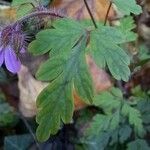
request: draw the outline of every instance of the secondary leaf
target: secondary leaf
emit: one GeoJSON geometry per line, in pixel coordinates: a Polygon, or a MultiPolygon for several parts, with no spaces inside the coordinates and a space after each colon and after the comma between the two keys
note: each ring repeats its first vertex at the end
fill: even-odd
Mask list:
{"type": "Polygon", "coordinates": [[[127,81],[129,79],[130,71],[128,67],[128,66],[130,62],[129,56],[124,52],[122,48],[117,45],[118,44],[124,43],[124,37],[122,33],[115,28],[113,27],[101,27],[100,29],[94,30],[91,34],[91,41],[90,43],[91,53],[98,66],[105,68],[104,67],[107,65],[111,73],[116,79],[121,80],[127,81]]]}
{"type": "Polygon", "coordinates": [[[108,127],[109,128],[111,117],[109,116],[98,114],[96,115],[95,115],[92,122],[90,126],[91,127],[87,129],[87,131],[86,135],[91,136],[101,135],[99,134],[103,131],[107,131],[108,127]]]}
{"type": "Polygon", "coordinates": [[[127,149],[128,150],[150,150],[150,148],[145,140],[137,139],[137,140],[129,143],[127,149]]]}
{"type": "Polygon", "coordinates": [[[99,114],[95,115],[92,122],[90,126],[91,127],[87,129],[86,135],[90,137],[95,136],[101,135],[103,133],[101,132],[106,132],[115,130],[119,125],[120,120],[120,116],[119,111],[117,111],[111,115],[103,115],[99,114]]]}
{"type": "MultiPolygon", "coordinates": [[[[93,104],[101,108],[106,112],[104,113],[112,112],[112,111],[120,108],[121,104],[121,100],[119,99],[111,93],[112,92],[114,92],[114,90],[118,91],[116,90],[118,89],[113,89],[112,88],[111,92],[108,91],[103,92],[99,94],[94,97],[93,104]]],[[[120,91],[119,94],[120,96],[120,91]]]]}
{"type": "Polygon", "coordinates": [[[140,111],[135,108],[131,107],[130,105],[125,103],[122,108],[122,114],[127,117],[128,117],[129,121],[130,124],[134,126],[135,131],[138,135],[142,137],[144,134],[144,130],[142,122],[141,114],[140,111]]]}
{"type": "Polygon", "coordinates": [[[127,125],[124,125],[120,128],[119,133],[119,139],[120,143],[124,143],[130,136],[132,132],[132,131],[131,127],[127,125]]]}
{"type": "Polygon", "coordinates": [[[105,132],[101,133],[101,135],[96,135],[98,136],[90,137],[89,139],[85,139],[87,138],[81,140],[81,144],[82,144],[81,150],[104,150],[109,142],[110,136],[110,134],[105,132]]]}
{"type": "Polygon", "coordinates": [[[120,26],[119,24],[118,28],[120,31],[124,36],[124,42],[126,42],[135,41],[137,37],[137,34],[133,32],[130,31],[135,28],[135,26],[133,18],[130,16],[131,17],[126,17],[121,19],[120,22],[120,26]]]}
{"type": "Polygon", "coordinates": [[[29,3],[25,3],[27,4],[21,5],[22,6],[18,7],[17,12],[17,18],[20,18],[26,15],[31,12],[31,11],[33,8],[33,6],[29,3]]]}
{"type": "Polygon", "coordinates": [[[142,11],[141,7],[138,5],[137,5],[135,0],[112,0],[119,10],[120,11],[124,14],[126,15],[130,15],[130,13],[136,14],[137,15],[141,13],[142,11]]]}
{"type": "Polygon", "coordinates": [[[27,4],[31,3],[35,3],[35,0],[25,0],[27,1],[21,0],[13,0],[12,2],[12,6],[16,6],[23,5],[29,3],[27,4]]]}
{"type": "Polygon", "coordinates": [[[16,8],[17,12],[16,10],[17,17],[18,19],[22,17],[30,12],[31,12],[32,8],[33,10],[33,5],[36,6],[37,6],[37,2],[33,0],[29,0],[23,1],[25,0],[13,0],[12,2],[12,6],[16,8]]]}

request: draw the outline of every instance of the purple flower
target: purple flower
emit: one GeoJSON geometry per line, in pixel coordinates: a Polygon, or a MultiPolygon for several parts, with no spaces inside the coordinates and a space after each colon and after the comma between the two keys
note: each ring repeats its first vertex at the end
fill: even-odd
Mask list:
{"type": "Polygon", "coordinates": [[[1,31],[0,34],[0,67],[4,62],[6,67],[10,72],[15,73],[16,73],[20,70],[21,66],[21,63],[18,56],[19,56],[20,53],[24,53],[25,52],[26,42],[26,35],[22,32],[20,27],[18,25],[14,26],[16,27],[8,26],[1,31]]]}
{"type": "Polygon", "coordinates": [[[0,67],[4,62],[6,66],[6,67],[9,71],[13,73],[17,73],[20,69],[21,65],[21,63],[19,59],[18,57],[17,59],[17,56],[14,51],[11,47],[11,46],[8,45],[8,46],[4,48],[0,48],[0,67]]]}

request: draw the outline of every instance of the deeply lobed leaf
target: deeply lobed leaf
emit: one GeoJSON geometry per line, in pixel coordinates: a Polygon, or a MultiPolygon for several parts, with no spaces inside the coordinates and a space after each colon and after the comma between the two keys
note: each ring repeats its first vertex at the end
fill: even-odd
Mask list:
{"type": "MultiPolygon", "coordinates": [[[[125,33],[130,31],[133,27],[133,24],[123,27],[127,24],[127,20],[118,27],[102,26],[100,27],[102,28],[91,31],[81,24],[71,19],[62,19],[54,22],[53,24],[53,28],[44,30],[38,33],[35,40],[29,45],[29,51],[36,55],[44,54],[50,51],[50,58],[44,63],[40,67],[36,75],[39,80],[46,81],[52,81],[47,88],[45,88],[39,96],[37,102],[38,111],[37,120],[39,126],[37,130],[37,136],[40,141],[45,141],[51,134],[55,134],[60,128],[62,123],[70,123],[73,113],[73,96],[72,90],[74,89],[85,102],[89,104],[93,101],[93,97],[94,93],[93,89],[92,80],[87,67],[86,58],[86,48],[88,43],[91,49],[90,52],[97,64],[101,67],[105,67],[107,65],[109,69],[112,74],[116,79],[121,80],[127,81],[129,77],[130,73],[128,66],[130,61],[128,56],[119,45],[128,41],[131,41],[136,37],[132,36],[128,37],[125,33]],[[45,129],[43,132],[43,128],[45,129]]],[[[96,99],[95,105],[101,105],[104,109],[108,108],[111,112],[114,108],[116,109],[120,108],[122,96],[121,92],[114,89],[111,94],[106,93],[101,96],[96,96],[95,101],[96,99]],[[105,101],[106,98],[110,99],[107,104],[105,101]],[[102,97],[102,100],[99,104],[98,99],[102,97]],[[117,97],[117,100],[114,98],[117,97]]],[[[116,111],[116,118],[111,116],[111,127],[114,128],[118,125],[114,124],[118,122],[120,118],[116,111]]]]}
{"type": "Polygon", "coordinates": [[[84,98],[85,102],[88,103],[93,100],[93,94],[92,81],[89,73],[87,69],[87,66],[85,56],[85,50],[87,38],[83,37],[79,43],[71,50],[70,50],[68,57],[62,55],[61,57],[59,54],[58,59],[52,56],[52,61],[48,61],[42,65],[42,66],[38,72],[37,75],[40,79],[49,79],[51,80],[56,79],[46,88],[45,88],[38,98],[37,103],[38,110],[37,119],[39,126],[37,130],[37,136],[40,141],[43,141],[47,139],[51,134],[55,134],[59,130],[61,125],[61,121],[64,123],[71,123],[74,108],[73,101],[73,85],[75,89],[78,92],[82,98],[84,98]],[[81,74],[78,74],[80,69],[83,76],[81,78],[81,74]],[[55,64],[56,64],[53,68],[52,66],[55,64]],[[57,72],[54,71],[56,68],[57,72]],[[45,129],[43,132],[43,128],[45,129]],[[50,69],[51,66],[52,68],[50,69]]]}
{"type": "Polygon", "coordinates": [[[120,11],[124,14],[126,15],[130,15],[130,13],[136,14],[137,15],[141,13],[142,12],[142,8],[138,5],[136,4],[136,0],[112,0],[112,2],[116,5],[119,10],[120,11]]]}
{"type": "Polygon", "coordinates": [[[124,36],[120,31],[113,27],[103,27],[100,29],[98,29],[92,32],[91,35],[91,39],[90,43],[91,49],[91,53],[98,66],[105,68],[104,67],[107,65],[110,71],[114,77],[115,78],[119,80],[123,79],[121,80],[127,81],[129,77],[130,73],[128,66],[130,62],[129,56],[124,52],[122,48],[117,45],[125,42],[124,36]]]}

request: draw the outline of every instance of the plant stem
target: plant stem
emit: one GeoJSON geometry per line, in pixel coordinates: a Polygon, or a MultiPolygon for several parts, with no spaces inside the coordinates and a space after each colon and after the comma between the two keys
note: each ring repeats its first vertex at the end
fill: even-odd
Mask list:
{"type": "Polygon", "coordinates": [[[19,112],[18,114],[20,118],[23,122],[31,135],[35,142],[37,149],[38,150],[40,150],[40,146],[36,139],[35,135],[32,130],[30,126],[24,116],[19,112]]]}
{"type": "Polygon", "coordinates": [[[32,14],[27,15],[24,17],[18,20],[15,24],[19,24],[26,21],[27,20],[34,17],[43,16],[49,16],[58,18],[62,18],[66,17],[58,13],[53,10],[47,10],[49,11],[43,10],[43,11],[39,11],[31,13],[32,14]]]}
{"type": "Polygon", "coordinates": [[[98,28],[95,20],[93,15],[92,14],[92,13],[86,0],[84,0],[84,2],[89,14],[96,29],[97,28],[98,28]]]}
{"type": "Polygon", "coordinates": [[[110,2],[106,15],[104,23],[104,27],[106,25],[108,17],[112,4],[112,2],[110,2]]]}

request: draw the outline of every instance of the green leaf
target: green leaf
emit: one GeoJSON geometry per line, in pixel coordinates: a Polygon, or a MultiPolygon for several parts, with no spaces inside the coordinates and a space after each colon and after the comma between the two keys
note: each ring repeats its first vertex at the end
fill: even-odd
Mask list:
{"type": "Polygon", "coordinates": [[[99,114],[95,115],[92,122],[90,126],[91,127],[87,129],[86,136],[90,136],[88,137],[100,135],[103,132],[112,131],[116,129],[119,125],[120,120],[120,116],[119,111],[117,111],[111,115],[103,115],[99,114]]]}
{"type": "Polygon", "coordinates": [[[101,135],[99,134],[103,131],[107,131],[109,127],[111,118],[111,116],[101,115],[102,114],[98,114],[94,116],[93,119],[93,120],[90,126],[87,130],[86,132],[86,136],[94,136],[101,135]]]}
{"type": "Polygon", "coordinates": [[[16,6],[23,5],[29,3],[35,3],[35,1],[33,0],[25,0],[27,1],[21,0],[13,0],[12,2],[12,6],[16,6]]]}
{"type": "Polygon", "coordinates": [[[119,133],[119,139],[120,143],[124,143],[130,136],[132,132],[132,130],[130,126],[128,125],[124,125],[120,128],[119,133]]]}
{"type": "Polygon", "coordinates": [[[36,78],[37,78],[42,81],[51,81],[58,77],[63,71],[63,66],[66,61],[63,57],[57,56],[59,57],[54,57],[50,59],[49,59],[44,63],[41,65],[36,74],[36,78]]]}
{"type": "Polygon", "coordinates": [[[120,121],[120,114],[119,110],[117,111],[114,113],[113,113],[111,118],[110,125],[109,129],[111,130],[115,130],[119,125],[120,121]]]}
{"type": "Polygon", "coordinates": [[[30,52],[36,55],[40,55],[46,53],[51,50],[51,55],[58,54],[59,52],[61,53],[65,51],[65,52],[71,49],[77,42],[80,38],[80,37],[86,33],[84,27],[77,22],[73,20],[69,19],[62,19],[55,21],[53,25],[54,29],[47,29],[42,31],[37,34],[36,38],[29,46],[29,52],[30,52]]]}
{"type": "Polygon", "coordinates": [[[98,66],[102,67],[103,68],[107,65],[111,73],[116,79],[121,80],[127,81],[129,79],[130,71],[128,67],[130,60],[129,56],[124,52],[122,48],[117,45],[118,44],[124,43],[125,39],[125,38],[121,32],[117,28],[113,27],[100,27],[102,28],[92,31],[91,35],[91,39],[90,44],[91,53],[98,66]]]}
{"type": "Polygon", "coordinates": [[[150,150],[150,148],[145,140],[138,139],[134,141],[129,143],[127,146],[127,150],[150,150]]]}
{"type": "Polygon", "coordinates": [[[26,15],[31,12],[31,11],[33,8],[33,6],[29,3],[22,5],[18,7],[17,12],[17,17],[18,19],[26,15]]]}
{"type": "Polygon", "coordinates": [[[25,150],[29,149],[29,147],[34,141],[32,138],[32,136],[28,134],[23,134],[25,135],[19,135],[9,136],[5,137],[4,144],[4,150],[25,150]]]}
{"type": "Polygon", "coordinates": [[[135,41],[137,37],[137,34],[133,32],[130,31],[136,27],[137,26],[135,26],[133,18],[131,16],[129,17],[125,17],[120,20],[120,26],[119,24],[118,28],[120,31],[124,36],[124,42],[128,42],[135,41]]]}
{"type": "Polygon", "coordinates": [[[112,87],[109,91],[112,95],[112,96],[116,97],[120,99],[123,99],[123,95],[122,91],[118,88],[112,87]]]}
{"type": "Polygon", "coordinates": [[[66,81],[62,82],[60,78],[59,81],[54,82],[43,90],[41,94],[39,96],[37,100],[38,113],[36,118],[39,125],[37,129],[37,137],[39,141],[44,141],[48,139],[51,134],[56,134],[60,128],[61,120],[65,123],[70,123],[72,118],[73,112],[73,104],[72,87],[71,83],[66,81]]]}
{"type": "Polygon", "coordinates": [[[138,15],[142,12],[142,8],[138,5],[136,4],[136,0],[113,0],[113,2],[117,7],[119,10],[120,11],[124,14],[126,15],[130,15],[130,13],[132,13],[138,15]]]}
{"type": "Polygon", "coordinates": [[[68,56],[64,55],[58,55],[58,59],[57,58],[56,56],[52,57],[52,62],[53,64],[57,64],[57,60],[61,60],[62,65],[59,69],[59,65],[55,65],[56,68],[52,67],[51,62],[50,60],[43,64],[37,74],[37,76],[41,79],[46,80],[46,78],[51,79],[49,80],[55,79],[49,86],[42,91],[37,100],[37,105],[38,109],[37,120],[39,126],[37,130],[37,136],[40,141],[45,141],[52,134],[56,134],[59,129],[60,129],[61,121],[64,123],[69,123],[71,122],[74,109],[73,102],[73,87],[74,85],[76,91],[79,92],[80,96],[84,98],[85,102],[89,103],[92,99],[93,95],[93,91],[92,84],[87,68],[85,56],[85,50],[87,38],[83,37],[78,43],[75,47],[72,48],[68,54],[68,56]],[[46,73],[52,76],[50,77],[47,76],[46,73]],[[57,69],[57,73],[53,70],[57,69]],[[80,69],[81,73],[80,75],[79,71],[80,69]],[[89,86],[88,88],[86,87],[89,86]],[[44,131],[42,130],[45,129],[44,131]]]}
{"type": "Polygon", "coordinates": [[[122,110],[122,115],[126,116],[127,118],[128,116],[129,122],[130,124],[134,126],[134,129],[137,134],[141,137],[145,134],[144,128],[143,127],[141,115],[140,111],[135,108],[131,107],[129,104],[125,103],[123,106],[121,112],[122,110]]]}
{"type": "Polygon", "coordinates": [[[78,65],[76,69],[76,75],[74,79],[74,87],[76,91],[82,99],[84,99],[87,103],[89,100],[92,104],[93,98],[93,88],[92,79],[90,75],[89,71],[87,67],[85,55],[81,55],[80,62],[79,60],[78,65]]]}
{"type": "Polygon", "coordinates": [[[33,0],[25,0],[27,1],[21,0],[13,0],[12,2],[12,6],[16,8],[17,12],[16,10],[17,18],[18,19],[26,15],[30,12],[31,12],[32,8],[33,10],[33,5],[36,6],[37,4],[37,2],[33,0]]]}
{"type": "Polygon", "coordinates": [[[106,147],[109,142],[110,137],[109,133],[106,133],[104,132],[100,135],[99,135],[89,138],[91,139],[86,139],[86,138],[82,140],[81,141],[80,147],[81,146],[82,146],[81,149],[78,150],[105,150],[106,147]]]}
{"type": "MultiPolygon", "coordinates": [[[[110,140],[111,138],[109,145],[112,146],[117,143],[118,143],[119,139],[118,134],[118,129],[114,130],[113,130],[110,135],[111,136],[110,140]]],[[[112,149],[111,147],[110,150],[112,149]]],[[[108,145],[107,147],[109,147],[108,145]]],[[[114,150],[115,150],[115,149],[114,148],[114,150]]]]}
{"type": "Polygon", "coordinates": [[[149,61],[150,61],[150,57],[149,50],[145,45],[141,45],[139,49],[139,53],[138,56],[141,62],[142,63],[140,64],[144,64],[142,62],[146,62],[145,63],[149,61]]]}
{"type": "MultiPolygon", "coordinates": [[[[115,97],[117,96],[112,95],[109,91],[105,91],[95,96],[93,100],[93,104],[103,109],[105,112],[106,113],[110,112],[111,113],[114,109],[116,110],[120,108],[121,104],[121,100],[117,98],[115,97]]],[[[113,90],[115,89],[111,90],[114,92],[113,90]]]]}

